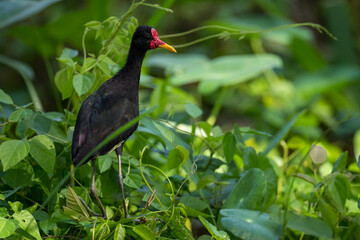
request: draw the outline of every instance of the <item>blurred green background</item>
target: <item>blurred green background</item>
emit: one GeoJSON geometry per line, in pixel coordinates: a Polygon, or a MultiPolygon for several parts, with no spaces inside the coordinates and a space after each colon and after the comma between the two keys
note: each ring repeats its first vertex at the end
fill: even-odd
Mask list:
{"type": "MultiPolygon", "coordinates": [[[[227,39],[213,38],[203,42],[179,49],[179,62],[183,61],[180,54],[188,53],[202,55],[209,59],[224,55],[268,53],[273,53],[281,57],[283,66],[276,70],[275,74],[269,73],[250,82],[234,85],[226,91],[222,107],[217,119],[218,124],[231,127],[235,121],[242,126],[252,126],[258,129],[272,132],[283,125],[288,116],[302,108],[309,109],[298,129],[299,134],[313,139],[329,128],[335,128],[327,135],[328,139],[341,149],[354,153],[352,141],[356,131],[360,126],[359,112],[360,100],[359,94],[360,90],[359,50],[360,46],[360,1],[323,0],[319,1],[282,0],[272,1],[261,0],[245,1],[182,1],[168,0],[152,2],[172,9],[174,13],[143,7],[138,8],[134,13],[140,24],[154,25],[161,35],[181,32],[205,25],[219,25],[247,30],[260,30],[291,23],[311,22],[321,24],[337,37],[337,41],[313,28],[296,28],[267,32],[260,35],[248,35],[241,40],[231,36],[227,39]],[[351,119],[335,127],[343,118],[351,119]]],[[[30,79],[39,95],[45,111],[62,111],[67,102],[62,102],[54,83],[54,75],[60,69],[59,62],[55,59],[60,56],[63,48],[82,49],[82,39],[85,23],[94,20],[102,21],[110,16],[121,16],[130,5],[130,1],[93,0],[83,1],[62,1],[49,0],[45,1],[14,1],[13,5],[4,0],[0,4],[0,50],[2,62],[0,66],[0,88],[11,95],[17,105],[28,104],[31,100],[22,75],[9,65],[11,59],[25,64],[29,68],[23,69],[30,79]]],[[[180,84],[193,95],[207,115],[218,99],[219,90],[207,95],[197,89],[195,84],[180,84]]],[[[221,31],[213,29],[200,31],[189,35],[164,40],[173,45],[183,44],[221,31]]],[[[86,44],[89,53],[96,52],[100,45],[93,37],[87,37],[86,44]]],[[[157,75],[156,68],[150,67],[148,71],[150,75],[157,75]]]]}
{"type": "MultiPolygon", "coordinates": [[[[258,196],[259,205],[252,202],[248,208],[277,214],[281,210],[289,211],[289,223],[283,224],[279,218],[277,227],[287,225],[296,231],[273,235],[294,238],[306,235],[305,239],[350,236],[359,232],[359,198],[360,112],[360,1],[356,0],[238,0],[228,1],[212,0],[202,1],[176,0],[150,1],[171,9],[173,13],[146,6],[139,6],[119,31],[112,44],[106,45],[106,37],[110,36],[119,20],[110,16],[121,17],[128,9],[133,1],[97,0],[58,0],[20,1],[2,0],[0,4],[0,88],[12,98],[0,91],[2,116],[0,120],[3,171],[1,177],[1,191],[22,189],[18,196],[7,196],[12,202],[20,200],[28,207],[35,202],[47,202],[50,198],[43,193],[42,187],[56,193],[58,201],[48,202],[47,214],[57,223],[57,209],[63,208],[68,181],[61,190],[55,188],[71,168],[71,135],[80,103],[104,81],[112,76],[124,63],[131,35],[137,23],[154,26],[162,39],[177,49],[178,54],[170,54],[161,49],[148,52],[143,64],[140,91],[140,108],[159,106],[150,116],[141,120],[139,129],[125,144],[125,161],[136,162],[127,177],[127,192],[135,213],[143,206],[145,189],[139,174],[137,160],[141,158],[139,152],[146,146],[150,147],[143,160],[165,171],[179,190],[181,199],[190,197],[186,205],[199,198],[207,200],[209,208],[206,213],[213,216],[213,224],[221,211],[241,206],[226,207],[244,190],[253,190],[246,184],[241,186],[245,173],[256,184],[262,175],[263,181],[259,192],[266,190],[266,194],[258,196]],[[15,142],[25,146],[41,135],[49,137],[53,149],[39,158],[49,165],[39,165],[32,152],[33,145],[25,151],[24,156],[18,156],[18,164],[8,167],[13,159],[7,157],[12,150],[6,148],[15,142]],[[189,163],[199,164],[189,180],[180,185],[189,174],[183,164],[189,157],[189,163]],[[322,235],[312,221],[321,219],[332,228],[322,235]],[[171,154],[177,151],[183,158],[178,165],[184,167],[174,170],[171,154]],[[291,217],[294,213],[313,217],[303,221],[305,228],[291,217]],[[331,35],[317,25],[297,27],[293,24],[308,22],[319,24],[327,29],[331,35]],[[211,25],[202,30],[173,37],[169,35],[211,25]],[[73,82],[73,74],[79,80],[89,85],[81,89],[73,82]],[[18,172],[22,167],[30,169],[18,183],[18,172]],[[323,149],[315,148],[310,160],[307,156],[313,143],[320,145],[323,149]],[[109,48],[108,58],[101,58],[100,53],[107,50],[104,45],[109,48]],[[315,156],[324,149],[327,155],[315,156]],[[84,55],[83,42],[86,46],[86,59],[84,55]],[[89,31],[84,35],[85,23],[89,31]],[[204,194],[197,192],[204,188],[204,194]]],[[[101,190],[104,203],[118,210],[117,187],[110,184],[116,172],[112,167],[114,161],[109,154],[97,162],[100,173],[97,181],[104,183],[101,190]]],[[[85,194],[91,168],[84,164],[74,177],[86,187],[75,187],[78,195],[85,194]]],[[[157,186],[167,181],[163,176],[154,175],[153,184],[157,186]]],[[[239,226],[226,226],[233,235],[239,226]]],[[[43,232],[53,231],[49,226],[40,225],[43,232]]],[[[165,190],[162,194],[170,206],[169,195],[165,190]]],[[[201,236],[197,229],[193,227],[194,236],[201,236]]],[[[74,186],[74,180],[70,179],[69,184],[74,186]]]]}

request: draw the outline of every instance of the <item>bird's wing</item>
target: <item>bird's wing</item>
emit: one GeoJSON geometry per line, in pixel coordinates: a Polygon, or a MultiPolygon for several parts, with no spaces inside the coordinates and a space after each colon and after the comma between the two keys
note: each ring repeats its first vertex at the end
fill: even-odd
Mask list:
{"type": "MultiPolygon", "coordinates": [[[[110,91],[102,94],[97,93],[90,96],[84,103],[79,112],[77,122],[74,133],[73,146],[73,161],[75,161],[74,156],[78,155],[77,160],[79,161],[90,151],[100,143],[113,132],[130,121],[138,115],[138,104],[131,101],[126,97],[113,94],[110,91]]],[[[107,144],[100,150],[97,153],[103,154],[109,151],[117,144],[127,139],[135,129],[131,128],[122,133],[114,140],[107,144]]]]}

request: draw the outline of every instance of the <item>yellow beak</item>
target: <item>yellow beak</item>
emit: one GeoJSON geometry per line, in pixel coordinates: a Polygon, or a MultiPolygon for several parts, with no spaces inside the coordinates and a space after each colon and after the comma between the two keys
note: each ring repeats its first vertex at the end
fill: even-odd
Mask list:
{"type": "Polygon", "coordinates": [[[171,46],[165,43],[165,44],[157,46],[165,49],[166,49],[173,52],[177,53],[177,51],[171,46]]]}

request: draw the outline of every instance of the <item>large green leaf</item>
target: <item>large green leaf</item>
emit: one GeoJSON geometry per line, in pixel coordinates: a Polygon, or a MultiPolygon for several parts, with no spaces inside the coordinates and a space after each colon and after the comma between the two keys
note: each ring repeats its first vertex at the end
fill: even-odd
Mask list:
{"type": "Polygon", "coordinates": [[[200,221],[201,221],[206,228],[212,236],[214,239],[219,240],[230,240],[230,238],[226,232],[218,230],[215,226],[210,223],[204,218],[201,216],[199,216],[200,221]]]}
{"type": "Polygon", "coordinates": [[[321,238],[330,239],[332,238],[332,231],[328,224],[322,220],[317,218],[307,216],[303,216],[295,214],[291,212],[288,212],[287,217],[287,226],[292,229],[302,232],[306,234],[321,238]]]}
{"type": "Polygon", "coordinates": [[[221,223],[225,228],[227,230],[237,237],[248,240],[277,240],[281,238],[281,226],[273,221],[266,213],[262,213],[258,211],[249,210],[245,209],[221,209],[220,213],[222,217],[221,219],[221,223]]]}
{"type": "Polygon", "coordinates": [[[34,177],[34,170],[31,164],[27,161],[21,161],[14,166],[8,170],[7,169],[6,174],[4,177],[5,182],[10,186],[15,189],[15,188],[23,186],[28,186],[32,184],[32,181],[34,177]]]}
{"type": "MultiPolygon", "coordinates": [[[[249,147],[244,150],[243,155],[244,168],[245,170],[249,170],[255,168],[261,169],[264,173],[267,181],[266,187],[265,200],[269,200],[273,199],[276,195],[277,191],[277,176],[274,169],[273,165],[271,164],[269,159],[262,153],[256,153],[254,149],[250,147],[249,147]]],[[[262,202],[266,204],[266,201],[262,202]]]]}
{"type": "Polygon", "coordinates": [[[1,217],[0,220],[0,238],[5,238],[10,236],[15,232],[16,228],[16,226],[11,220],[4,218],[1,217]]]}
{"type": "Polygon", "coordinates": [[[71,187],[68,187],[66,195],[66,206],[62,207],[64,208],[64,213],[71,217],[72,218],[78,220],[89,220],[90,218],[90,216],[88,212],[84,206],[83,205],[78,196],[75,192],[71,187]]]}
{"type": "Polygon", "coordinates": [[[39,12],[49,6],[61,0],[25,0],[27,1],[19,0],[4,0],[0,2],[0,28],[3,28],[9,25],[25,19],[39,12]]]}
{"type": "Polygon", "coordinates": [[[57,122],[53,121],[48,118],[41,115],[33,115],[33,117],[27,120],[27,126],[37,132],[37,134],[41,135],[45,135],[49,137],[52,141],[59,143],[67,143],[67,137],[65,133],[59,126],[57,122]]]}
{"type": "Polygon", "coordinates": [[[42,240],[36,221],[32,214],[28,211],[27,210],[23,210],[19,213],[14,213],[13,215],[14,219],[18,221],[19,227],[34,237],[38,240],[42,240]]]}
{"type": "Polygon", "coordinates": [[[22,160],[28,155],[30,147],[28,143],[24,141],[20,140],[10,140],[3,142],[0,146],[0,158],[3,165],[3,170],[5,171],[11,168],[21,161],[22,160]]]}
{"type": "Polygon", "coordinates": [[[38,135],[29,140],[30,148],[30,153],[31,155],[40,166],[48,173],[52,173],[55,165],[55,161],[56,153],[54,144],[49,137],[48,137],[44,135],[38,135]]]}
{"type": "Polygon", "coordinates": [[[9,121],[18,122],[22,120],[26,120],[30,118],[34,112],[30,109],[19,109],[11,113],[11,115],[9,117],[9,121]]]}
{"type": "Polygon", "coordinates": [[[257,204],[263,197],[266,187],[267,181],[263,171],[257,168],[253,168],[246,173],[238,182],[235,186],[223,205],[222,209],[239,208],[243,208],[252,209],[256,208],[257,204]]]}

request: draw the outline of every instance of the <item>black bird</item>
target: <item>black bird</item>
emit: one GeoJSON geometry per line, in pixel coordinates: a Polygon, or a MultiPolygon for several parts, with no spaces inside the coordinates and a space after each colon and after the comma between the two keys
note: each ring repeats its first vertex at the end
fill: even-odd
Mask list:
{"type": "MultiPolygon", "coordinates": [[[[157,31],[153,28],[145,25],[137,28],[133,35],[126,63],[120,71],[100,86],[99,89],[89,96],[83,103],[78,114],[74,131],[72,145],[72,154],[73,164],[76,165],[94,148],[113,132],[139,115],[139,110],[138,95],[140,74],[143,59],[147,51],[159,47],[175,52],[177,51],[172,47],[159,39],[157,31]]],[[[128,214],[123,186],[123,180],[121,170],[121,157],[123,145],[128,138],[136,131],[138,124],[132,126],[94,153],[81,164],[83,164],[91,160],[92,166],[91,192],[96,200],[101,210],[103,218],[106,218],[106,212],[97,194],[97,190],[95,184],[95,161],[97,157],[111,152],[115,150],[118,157],[118,179],[123,201],[125,217],[129,216],[128,214]]],[[[95,215],[101,215],[91,212],[95,215]]]]}

